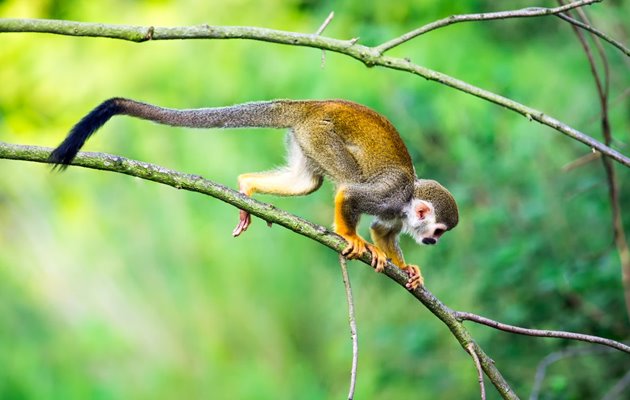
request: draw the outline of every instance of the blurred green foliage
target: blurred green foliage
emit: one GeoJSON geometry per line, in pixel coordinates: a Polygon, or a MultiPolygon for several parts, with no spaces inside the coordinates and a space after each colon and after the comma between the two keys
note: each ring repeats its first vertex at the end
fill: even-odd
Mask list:
{"type": "MultiPolygon", "coordinates": [[[[118,175],[74,168],[53,175],[46,166],[0,159],[0,399],[169,399],[173,398],[252,399],[340,399],[347,391],[351,353],[344,293],[335,253],[291,232],[256,221],[243,238],[230,236],[238,211],[213,199],[118,175]]],[[[589,152],[586,147],[514,113],[409,74],[381,69],[369,69],[348,57],[327,53],[323,67],[319,50],[244,41],[178,41],[135,44],[120,41],[35,34],[0,35],[0,141],[55,146],[79,118],[107,97],[124,96],[172,107],[191,108],[276,98],[345,98],[369,105],[389,117],[408,143],[419,175],[440,180],[453,191],[461,207],[461,224],[436,248],[421,248],[405,237],[402,245],[409,260],[422,265],[428,287],[449,306],[522,326],[583,332],[621,340],[630,340],[617,254],[613,245],[605,176],[600,161],[566,172],[561,167],[589,152]]],[[[587,61],[569,25],[553,17],[455,25],[427,34],[391,52],[537,108],[599,139],[598,104],[587,61]]],[[[337,14],[325,33],[336,38],[360,37],[363,44],[375,45],[433,20],[453,14],[556,4],[550,1],[410,1],[388,2],[294,0],[142,1],[1,0],[0,17],[32,17],[143,25],[247,25],[313,33],[332,9],[337,14]]],[[[478,397],[476,373],[469,357],[438,320],[396,286],[359,263],[350,263],[359,327],[360,353],[357,399],[453,399],[478,397]]],[[[283,161],[283,132],[271,130],[191,131],[117,117],[87,144],[87,150],[109,152],[156,163],[234,186],[238,173],[267,169],[283,161]]],[[[600,398],[630,367],[628,355],[596,351],[552,363],[541,388],[544,399],[600,398]]],[[[537,366],[545,356],[562,349],[588,346],[559,340],[522,337],[468,324],[473,334],[522,398],[530,395],[537,366]]],[[[628,155],[630,124],[628,60],[605,44],[611,71],[611,122],[618,146],[628,155]]],[[[332,187],[328,184],[315,194],[300,198],[258,197],[325,226],[332,220],[332,187]]],[[[630,2],[609,1],[587,9],[594,24],[628,44],[630,2]]],[[[630,206],[630,170],[617,166],[622,206],[630,206]]],[[[488,398],[498,398],[491,385],[488,398]]],[[[628,232],[630,215],[623,218],[628,232]]]]}

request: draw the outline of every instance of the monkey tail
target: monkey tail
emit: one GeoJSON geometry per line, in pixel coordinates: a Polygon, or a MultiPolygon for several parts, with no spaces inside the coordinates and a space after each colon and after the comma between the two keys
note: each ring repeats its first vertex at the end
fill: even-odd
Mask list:
{"type": "Polygon", "coordinates": [[[80,149],[91,135],[102,126],[113,116],[122,112],[119,102],[120,99],[112,98],[102,103],[79,121],[71,130],[63,142],[55,149],[51,153],[48,158],[48,161],[54,163],[53,169],[58,168],[61,170],[65,169],[72,161],[75,157],[80,149]]]}
{"type": "Polygon", "coordinates": [[[112,98],[99,105],[77,123],[71,130],[65,139],[50,155],[48,160],[54,164],[53,168],[65,169],[73,160],[87,139],[115,115],[122,114],[173,126],[200,128],[223,128],[256,127],[288,128],[293,127],[303,119],[302,113],[306,111],[304,105],[309,102],[285,100],[254,102],[225,107],[190,109],[173,109],[165,108],[124,98],[112,98]]]}

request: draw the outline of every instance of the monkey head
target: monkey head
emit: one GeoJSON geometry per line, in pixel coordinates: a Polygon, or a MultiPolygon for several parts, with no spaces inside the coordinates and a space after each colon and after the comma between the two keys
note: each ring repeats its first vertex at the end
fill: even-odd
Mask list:
{"type": "Polygon", "coordinates": [[[420,244],[432,245],[437,243],[440,237],[446,232],[454,228],[458,223],[458,207],[453,197],[449,191],[437,182],[433,180],[420,179],[416,179],[414,186],[414,193],[412,199],[408,204],[403,211],[404,215],[402,221],[404,231],[410,235],[420,244]]]}

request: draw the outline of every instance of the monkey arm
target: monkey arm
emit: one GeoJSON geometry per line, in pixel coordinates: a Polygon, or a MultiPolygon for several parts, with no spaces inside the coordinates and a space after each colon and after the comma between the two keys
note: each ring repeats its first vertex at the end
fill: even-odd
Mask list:
{"type": "Polygon", "coordinates": [[[396,265],[401,268],[404,268],[406,264],[401,250],[399,246],[398,239],[402,226],[397,220],[393,225],[388,225],[377,219],[372,224],[370,228],[371,236],[374,243],[385,252],[388,258],[396,265]]]}
{"type": "Polygon", "coordinates": [[[424,284],[423,278],[419,267],[415,265],[407,264],[404,260],[403,254],[399,245],[398,238],[402,228],[402,223],[399,221],[386,222],[376,219],[372,224],[370,228],[371,236],[373,241],[379,248],[383,250],[392,263],[408,273],[410,277],[406,285],[407,288],[412,289],[424,284]]]}
{"type": "Polygon", "coordinates": [[[342,255],[350,259],[360,257],[364,252],[369,251],[372,256],[372,261],[371,265],[375,268],[377,272],[382,272],[387,261],[387,257],[385,253],[375,245],[370,244],[357,234],[356,227],[359,221],[360,213],[352,207],[351,200],[343,188],[338,190],[335,196],[335,203],[334,222],[335,232],[341,236],[348,242],[348,246],[342,251],[342,255]]]}

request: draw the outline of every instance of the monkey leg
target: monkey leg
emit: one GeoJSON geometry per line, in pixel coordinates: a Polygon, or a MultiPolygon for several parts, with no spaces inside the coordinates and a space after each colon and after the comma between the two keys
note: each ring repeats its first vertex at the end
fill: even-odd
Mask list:
{"type": "MultiPolygon", "coordinates": [[[[405,286],[411,290],[425,284],[418,265],[406,264],[398,242],[398,239],[402,226],[399,222],[390,225],[388,222],[383,222],[376,219],[370,228],[371,236],[374,243],[385,252],[386,256],[391,260],[391,262],[406,272],[410,276],[405,286]]],[[[376,268],[377,273],[383,271],[376,268]]]]}
{"type": "MultiPolygon", "coordinates": [[[[305,169],[295,168],[289,166],[278,170],[259,173],[249,173],[241,175],[238,178],[240,192],[250,197],[253,193],[273,194],[287,196],[307,195],[320,187],[322,182],[322,177],[314,174],[305,169]]],[[[248,228],[251,223],[251,216],[249,212],[240,210],[239,217],[239,222],[233,232],[233,236],[238,236],[248,228]]]]}
{"type": "Polygon", "coordinates": [[[378,247],[367,242],[356,232],[356,227],[358,223],[360,214],[351,207],[351,202],[342,188],[336,193],[335,200],[335,207],[334,222],[335,232],[344,238],[348,243],[347,247],[341,253],[349,259],[359,258],[366,251],[371,252],[372,258],[371,265],[378,271],[382,271],[387,261],[387,255],[378,247]]]}
{"type": "MultiPolygon", "coordinates": [[[[323,180],[322,176],[313,165],[305,156],[292,134],[287,135],[287,165],[276,170],[264,172],[243,174],[238,177],[239,189],[241,193],[250,196],[255,193],[273,194],[287,196],[306,195],[318,189],[321,185],[323,180]]],[[[251,222],[251,215],[244,210],[240,210],[239,217],[239,222],[233,232],[233,236],[238,236],[250,226],[251,222]]]]}

